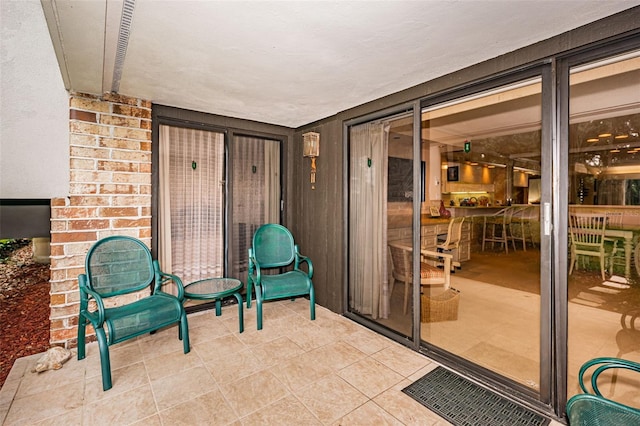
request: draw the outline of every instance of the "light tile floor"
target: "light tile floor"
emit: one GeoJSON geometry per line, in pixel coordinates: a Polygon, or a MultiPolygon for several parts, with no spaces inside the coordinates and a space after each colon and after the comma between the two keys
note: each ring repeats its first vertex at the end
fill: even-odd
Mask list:
{"type": "Polygon", "coordinates": [[[317,320],[309,321],[308,300],[270,302],[264,306],[264,330],[256,331],[255,307],[245,311],[245,333],[238,333],[237,305],[225,307],[220,318],[212,311],[189,315],[191,353],[184,355],[175,327],[111,347],[113,389],[103,393],[97,344],[88,345],[86,359],[78,361],[74,357],[60,370],[37,374],[30,371],[40,354],[17,360],[0,393],[0,419],[7,425],[118,425],[122,424],[155,425],[443,425],[450,424],[400,391],[438,365],[428,358],[317,305],[317,320]]]}

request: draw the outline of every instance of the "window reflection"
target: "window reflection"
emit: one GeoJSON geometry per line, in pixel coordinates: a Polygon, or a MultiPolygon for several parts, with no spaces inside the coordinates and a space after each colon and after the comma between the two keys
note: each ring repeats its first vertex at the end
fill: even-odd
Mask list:
{"type": "MultiPolygon", "coordinates": [[[[568,165],[569,181],[569,230],[571,262],[574,266],[568,276],[569,324],[568,377],[568,397],[580,392],[577,377],[580,366],[589,359],[606,356],[623,358],[640,361],[640,313],[640,246],[638,242],[640,235],[640,73],[640,51],[572,69],[570,77],[570,116],[568,165]],[[604,223],[604,241],[597,256],[584,254],[584,247],[572,236],[573,223],[584,219],[604,223]]],[[[640,396],[632,381],[618,377],[617,384],[612,380],[602,388],[606,396],[640,408],[640,396]]]]}

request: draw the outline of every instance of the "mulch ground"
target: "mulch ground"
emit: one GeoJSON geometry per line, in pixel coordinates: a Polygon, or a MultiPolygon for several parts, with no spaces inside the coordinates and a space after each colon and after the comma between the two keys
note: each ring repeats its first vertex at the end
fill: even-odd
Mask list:
{"type": "Polygon", "coordinates": [[[32,248],[29,240],[19,240],[9,248],[5,246],[0,254],[0,387],[3,385],[16,359],[46,351],[49,347],[50,286],[49,281],[50,276],[49,265],[35,263],[32,258],[32,248]]]}

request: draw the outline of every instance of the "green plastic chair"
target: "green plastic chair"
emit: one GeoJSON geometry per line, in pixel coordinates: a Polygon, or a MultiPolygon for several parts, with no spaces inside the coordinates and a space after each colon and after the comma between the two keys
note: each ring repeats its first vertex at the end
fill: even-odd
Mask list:
{"type": "Polygon", "coordinates": [[[262,301],[303,296],[309,296],[311,320],[315,320],[315,297],[313,284],[311,279],[313,275],[313,268],[311,260],[301,255],[290,231],[282,225],[276,224],[265,224],[256,230],[253,237],[252,247],[248,249],[249,257],[249,265],[247,285],[247,309],[251,308],[252,292],[252,285],[255,289],[257,310],[257,329],[262,330],[262,301]],[[306,263],[308,267],[308,272],[300,269],[301,263],[306,263]],[[289,268],[292,264],[294,269],[282,272],[282,268],[289,268]]]}
{"type": "Polygon", "coordinates": [[[567,416],[570,425],[591,426],[622,426],[631,425],[635,426],[640,425],[640,409],[634,408],[609,399],[602,396],[597,384],[598,376],[603,372],[610,369],[629,369],[640,373],[640,363],[618,358],[603,357],[590,360],[583,365],[579,372],[579,384],[584,393],[573,396],[567,403],[567,416]],[[592,393],[588,390],[583,381],[584,375],[591,367],[595,368],[591,377],[591,383],[592,393]]]}
{"type": "Polygon", "coordinates": [[[179,337],[183,342],[184,354],[190,352],[187,317],[182,303],[184,292],[181,280],[176,276],[161,272],[158,262],[152,259],[150,251],[145,244],[134,238],[123,236],[110,236],[95,243],[88,252],[85,264],[86,274],[79,274],[80,305],[77,356],[79,361],[85,358],[85,335],[87,325],[92,324],[98,341],[101,363],[103,390],[109,390],[112,386],[109,350],[109,346],[174,324],[179,324],[179,337]],[[151,290],[149,295],[133,302],[114,307],[106,307],[113,305],[107,299],[145,290],[151,290]],[[172,281],[178,288],[178,297],[162,291],[160,287],[172,281]]]}

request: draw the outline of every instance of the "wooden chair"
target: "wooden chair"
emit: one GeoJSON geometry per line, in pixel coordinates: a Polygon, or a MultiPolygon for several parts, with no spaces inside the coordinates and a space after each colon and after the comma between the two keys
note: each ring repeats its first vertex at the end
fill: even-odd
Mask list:
{"type": "Polygon", "coordinates": [[[436,247],[438,252],[448,252],[455,253],[452,262],[452,269],[455,267],[461,268],[461,263],[457,260],[459,256],[459,247],[462,236],[462,228],[465,218],[463,217],[455,217],[450,220],[445,240],[438,243],[436,247]]]}
{"type": "MultiPolygon", "coordinates": [[[[450,276],[452,255],[425,250],[421,250],[421,256],[420,281],[421,285],[438,285],[443,286],[447,290],[450,286],[450,276]],[[439,263],[441,267],[437,267],[439,263]]],[[[404,296],[403,313],[407,314],[409,289],[413,281],[412,264],[412,248],[398,243],[389,243],[388,247],[391,264],[391,295],[396,281],[404,282],[404,296]]]]}
{"type": "Polygon", "coordinates": [[[103,391],[109,390],[112,386],[109,350],[109,346],[174,324],[179,324],[179,337],[183,342],[183,350],[186,355],[190,350],[187,317],[182,303],[184,291],[181,280],[176,276],[161,272],[158,262],[152,259],[150,251],[145,244],[138,240],[127,236],[111,236],[98,241],[88,251],[85,264],[86,274],[79,274],[80,308],[78,324],[78,343],[77,354],[78,360],[85,359],[85,335],[87,325],[91,325],[95,331],[99,347],[102,375],[103,391]],[[177,296],[162,291],[162,286],[171,282],[177,287],[177,296]],[[135,293],[145,294],[132,302],[122,302],[135,293]],[[119,296],[125,296],[120,299],[115,299],[119,296]]]}
{"type": "Polygon", "coordinates": [[[605,229],[607,220],[605,215],[595,214],[572,213],[569,218],[569,226],[571,242],[570,253],[570,267],[569,274],[571,275],[574,269],[576,262],[578,256],[595,257],[599,258],[601,277],[605,281],[605,267],[607,263],[608,254],[605,250],[605,229]]]}
{"type": "Polygon", "coordinates": [[[266,224],[258,228],[254,234],[252,245],[248,252],[249,256],[249,266],[247,284],[247,309],[251,307],[252,293],[252,287],[255,287],[257,314],[257,329],[262,330],[262,323],[263,301],[302,296],[309,296],[310,302],[310,314],[311,320],[315,320],[315,295],[312,281],[313,267],[310,259],[301,255],[290,231],[282,225],[276,224],[266,224]],[[307,263],[308,273],[301,269],[302,263],[307,263]],[[283,271],[281,269],[293,266],[293,270],[283,271]]]}
{"type": "MultiPolygon", "coordinates": [[[[571,397],[567,403],[567,415],[570,425],[596,426],[613,425],[640,425],[640,409],[631,407],[603,396],[598,387],[598,381],[600,373],[611,369],[615,370],[626,369],[640,373],[640,363],[618,358],[605,358],[592,359],[584,364],[579,371],[579,385],[584,393],[571,397]],[[588,390],[584,383],[585,372],[593,370],[591,377],[591,390],[588,390]]],[[[640,386],[640,380],[637,385],[640,386]]]]}
{"type": "MultiPolygon", "coordinates": [[[[612,245],[611,254],[609,258],[609,270],[612,276],[615,273],[616,267],[624,271],[626,263],[626,251],[624,238],[620,237],[605,237],[605,242],[609,242],[612,245]]],[[[622,228],[624,216],[622,212],[611,212],[607,211],[605,214],[607,218],[606,228],[622,228]]]]}

